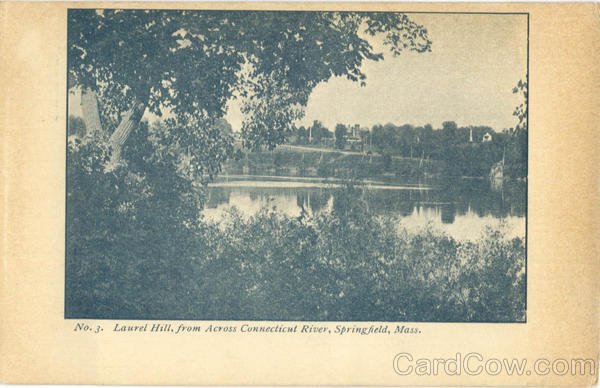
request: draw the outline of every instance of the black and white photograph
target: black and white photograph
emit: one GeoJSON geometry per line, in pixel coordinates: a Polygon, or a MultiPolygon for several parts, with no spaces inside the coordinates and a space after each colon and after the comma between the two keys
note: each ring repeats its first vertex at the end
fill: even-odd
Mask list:
{"type": "Polygon", "coordinates": [[[67,64],[66,181],[64,318],[71,319],[367,322],[460,322],[527,323],[527,259],[529,20],[528,13],[296,11],[72,8],[67,10],[67,64]]]}

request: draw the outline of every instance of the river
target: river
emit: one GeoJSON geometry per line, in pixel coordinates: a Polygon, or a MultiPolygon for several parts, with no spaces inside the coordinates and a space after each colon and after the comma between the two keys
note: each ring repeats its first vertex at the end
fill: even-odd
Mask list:
{"type": "MultiPolygon", "coordinates": [[[[459,240],[473,240],[478,238],[487,226],[496,227],[502,224],[508,238],[525,237],[526,219],[526,182],[491,182],[487,179],[456,179],[452,180],[434,179],[408,179],[397,178],[386,181],[366,180],[358,185],[370,211],[376,214],[389,214],[397,216],[401,225],[411,231],[417,232],[424,228],[435,228],[459,240]]],[[[334,179],[255,175],[230,175],[220,177],[208,186],[208,200],[203,212],[206,218],[219,221],[228,210],[235,206],[243,216],[250,216],[265,206],[275,207],[279,211],[291,216],[299,216],[303,211],[310,214],[332,211],[347,183],[334,179]]]]}

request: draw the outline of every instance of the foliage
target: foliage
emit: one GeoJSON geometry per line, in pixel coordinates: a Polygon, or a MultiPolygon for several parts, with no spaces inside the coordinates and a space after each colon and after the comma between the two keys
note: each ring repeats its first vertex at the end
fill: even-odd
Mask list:
{"type": "MultiPolygon", "coordinates": [[[[500,162],[504,162],[504,176],[514,178],[527,178],[528,137],[527,132],[527,82],[520,81],[512,92],[522,94],[525,101],[516,107],[513,115],[519,120],[516,128],[496,133],[491,127],[483,126],[458,127],[454,121],[444,121],[441,128],[434,130],[430,124],[421,127],[417,127],[407,124],[399,126],[389,123],[382,125],[376,124],[369,130],[359,130],[361,152],[375,152],[385,157],[384,169],[389,170],[392,164],[389,160],[395,157],[418,159],[421,166],[425,160],[434,160],[446,164],[442,175],[454,177],[462,176],[471,177],[488,177],[492,166],[500,162]],[[484,143],[483,138],[488,133],[492,135],[492,141],[484,143]]],[[[342,124],[337,124],[335,131],[335,148],[343,149],[346,141],[347,128],[342,124]]],[[[394,170],[396,175],[420,176],[426,173],[431,174],[431,170],[421,168],[394,170]]],[[[287,137],[293,137],[297,144],[306,144],[305,137],[301,132],[303,127],[290,129],[287,137]]],[[[315,143],[321,147],[332,148],[330,144],[316,140],[315,143]]]]}
{"type": "Polygon", "coordinates": [[[342,124],[337,124],[335,128],[335,142],[336,148],[340,149],[344,149],[345,143],[346,143],[347,127],[342,124]]]}
{"type": "Polygon", "coordinates": [[[518,123],[512,133],[513,139],[507,152],[509,156],[506,170],[510,176],[527,177],[527,164],[526,164],[528,152],[528,86],[527,81],[520,80],[517,85],[513,90],[513,93],[523,95],[523,102],[516,107],[513,114],[517,119],[518,123]],[[520,160],[524,162],[519,163],[520,160]]]}
{"type": "Polygon", "coordinates": [[[83,119],[69,114],[68,120],[67,129],[68,136],[74,136],[83,137],[86,132],[86,127],[83,119]]]}
{"type": "MultiPolygon", "coordinates": [[[[113,131],[124,112],[136,102],[141,103],[157,116],[167,112],[173,116],[177,127],[184,129],[181,134],[174,132],[172,142],[195,143],[191,137],[214,137],[204,131],[225,114],[228,100],[235,97],[243,99],[242,110],[245,114],[242,128],[247,146],[254,149],[263,145],[271,149],[284,140],[282,134],[296,118],[301,117],[311,91],[317,85],[333,76],[341,76],[364,84],[366,77],[361,68],[364,60],[378,61],[384,57],[364,38],[380,34],[394,56],[406,50],[421,52],[430,50],[431,43],[424,28],[400,13],[220,11],[171,10],[73,9],[68,12],[68,54],[69,88],[90,89],[99,93],[102,117],[109,133],[113,131]]],[[[199,148],[193,152],[201,153],[203,149],[199,148]]]]}
{"type": "Polygon", "coordinates": [[[105,174],[104,167],[110,155],[105,143],[89,137],[72,139],[68,145],[67,180],[67,272],[71,275],[67,281],[67,311],[93,311],[99,314],[112,309],[115,302],[125,314],[135,314],[155,307],[147,304],[120,303],[118,295],[106,291],[118,289],[125,294],[148,288],[157,283],[166,288],[165,292],[176,285],[190,267],[188,253],[194,250],[191,244],[198,244],[202,242],[191,238],[197,228],[202,202],[201,192],[189,180],[182,176],[177,160],[178,156],[171,147],[164,145],[162,127],[151,130],[143,123],[124,150],[124,156],[128,161],[129,168],[105,174]],[[171,266],[167,273],[159,266],[167,263],[171,266]]]}
{"type": "MultiPolygon", "coordinates": [[[[374,216],[361,187],[350,185],[337,191],[332,211],[315,216],[304,213],[299,217],[287,217],[270,206],[246,220],[234,210],[220,224],[201,221],[197,216],[196,198],[188,201],[176,196],[185,180],[161,181],[166,176],[178,176],[164,162],[161,169],[125,178],[102,172],[101,162],[107,153],[93,144],[72,144],[69,165],[70,181],[67,276],[67,317],[89,318],[328,320],[437,321],[524,321],[524,248],[522,239],[506,240],[500,230],[492,230],[475,242],[461,242],[428,228],[414,235],[398,227],[398,220],[390,216],[374,216]],[[167,214],[174,208],[173,202],[179,203],[177,214],[167,214]],[[116,186],[122,180],[129,183],[126,188],[116,186]]],[[[157,147],[152,144],[139,143],[139,147],[157,147]]]]}
{"type": "Polygon", "coordinates": [[[528,86],[527,81],[519,80],[516,87],[512,90],[514,94],[522,94],[524,101],[517,106],[512,114],[518,119],[518,123],[514,131],[527,131],[528,127],[528,86]]]}
{"type": "Polygon", "coordinates": [[[310,132],[310,136],[312,137],[313,142],[317,143],[322,140],[325,139],[331,138],[333,135],[329,129],[323,126],[323,124],[318,120],[314,120],[313,125],[308,129],[306,129],[310,132]]]}
{"type": "Polygon", "coordinates": [[[405,177],[421,177],[426,172],[433,175],[442,175],[445,169],[445,163],[434,160],[424,160],[393,157],[388,154],[385,161],[382,155],[344,154],[337,152],[322,152],[317,149],[313,151],[300,150],[284,147],[280,147],[270,152],[248,152],[244,158],[233,160],[229,160],[224,164],[223,172],[227,174],[240,174],[244,171],[256,175],[267,175],[272,174],[276,171],[286,171],[286,174],[305,176],[334,177],[339,178],[350,176],[358,179],[365,178],[382,180],[388,174],[405,177]],[[304,172],[300,173],[301,166],[304,172]]]}
{"type": "MultiPolygon", "coordinates": [[[[522,239],[507,241],[496,230],[474,243],[464,243],[431,231],[413,235],[397,228],[397,219],[373,216],[361,188],[351,185],[339,191],[331,213],[314,216],[287,217],[269,207],[247,220],[234,212],[220,224],[203,221],[204,185],[220,172],[225,159],[234,154],[230,129],[221,121],[230,98],[242,98],[244,144],[252,149],[271,148],[283,141],[283,134],[301,113],[314,86],[336,75],[363,83],[362,61],[382,59],[363,36],[381,34],[394,56],[404,50],[425,51],[431,47],[425,29],[399,13],[124,10],[69,9],[68,44],[69,87],[94,90],[99,96],[104,134],[111,133],[135,101],[156,115],[168,113],[168,119],[151,126],[142,121],[120,152],[128,167],[104,171],[112,151],[105,141],[82,132],[81,123],[71,118],[67,160],[66,317],[81,318],[337,320],[524,321],[524,249],[522,239]]],[[[418,132],[407,126],[395,141],[402,151],[424,155],[428,143],[415,140],[418,132]]],[[[359,170],[347,170],[351,179],[371,166],[361,159],[359,170]]],[[[302,156],[296,165],[307,170],[312,156],[302,156]]],[[[273,165],[280,168],[287,162],[283,156],[272,156],[273,165]]],[[[323,157],[323,172],[335,171],[335,166],[323,157]]],[[[252,161],[252,154],[237,153],[237,158],[252,161]]],[[[342,166],[353,161],[333,155],[342,166]]],[[[327,138],[328,129],[314,131],[327,138]]],[[[396,129],[387,125],[383,130],[393,134],[396,129]]],[[[386,147],[380,136],[377,147],[386,147]]],[[[390,156],[391,168],[398,160],[390,156]]]]}

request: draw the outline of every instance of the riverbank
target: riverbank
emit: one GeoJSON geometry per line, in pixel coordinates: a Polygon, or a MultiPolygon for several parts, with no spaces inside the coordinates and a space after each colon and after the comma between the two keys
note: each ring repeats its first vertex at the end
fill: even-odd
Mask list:
{"type": "Polygon", "coordinates": [[[229,160],[224,166],[222,174],[231,175],[249,174],[256,175],[282,175],[304,177],[330,177],[346,179],[350,178],[363,179],[367,178],[378,179],[388,179],[392,177],[427,177],[442,176],[445,166],[442,161],[425,160],[414,158],[403,158],[373,154],[369,155],[357,152],[331,150],[309,147],[290,146],[282,145],[272,151],[252,152],[246,152],[241,158],[229,160]]]}

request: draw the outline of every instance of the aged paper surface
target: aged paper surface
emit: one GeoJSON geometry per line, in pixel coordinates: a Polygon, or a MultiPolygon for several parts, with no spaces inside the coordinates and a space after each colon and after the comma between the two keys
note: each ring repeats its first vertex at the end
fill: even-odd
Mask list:
{"type": "MultiPolygon", "coordinates": [[[[600,14],[597,4],[325,3],[31,3],[4,2],[0,4],[0,27],[2,187],[0,314],[0,381],[8,383],[163,385],[519,385],[546,386],[591,385],[597,381],[599,349],[598,258],[598,198],[600,79],[600,14]],[[366,11],[404,12],[426,25],[443,22],[434,15],[451,15],[459,30],[463,20],[482,25],[481,19],[461,19],[459,15],[515,15],[515,25],[528,28],[512,37],[527,48],[525,69],[529,96],[526,195],[526,320],[515,314],[508,319],[418,319],[354,319],[348,322],[311,315],[279,321],[233,314],[229,320],[185,319],[144,312],[126,317],[95,312],[67,309],[69,282],[65,277],[66,126],[73,102],[67,100],[67,10],[84,8],[131,9],[366,11]],[[505,360],[527,363],[522,372],[510,372],[505,360]],[[248,332],[253,326],[270,332],[248,332]],[[340,327],[347,327],[349,332],[340,335],[340,327]],[[138,326],[134,332],[118,330],[138,326]]],[[[476,39],[470,42],[474,54],[490,49],[476,39]]],[[[427,87],[452,88],[442,82],[427,87]]],[[[495,64],[487,66],[493,78],[495,64]]],[[[525,64],[521,49],[518,64],[525,64]]]]}

